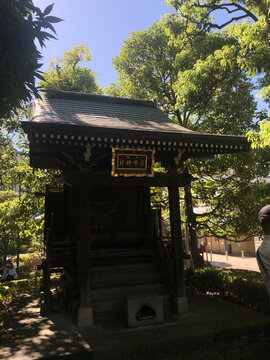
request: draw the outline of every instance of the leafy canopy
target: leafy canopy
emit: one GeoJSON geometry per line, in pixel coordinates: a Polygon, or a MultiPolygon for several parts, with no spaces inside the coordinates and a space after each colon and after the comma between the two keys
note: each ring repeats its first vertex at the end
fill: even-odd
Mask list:
{"type": "Polygon", "coordinates": [[[0,232],[0,257],[10,254],[14,255],[21,252],[43,249],[43,227],[44,197],[37,197],[34,192],[44,193],[47,184],[58,185],[59,179],[55,178],[55,172],[40,170],[33,171],[30,164],[28,143],[20,125],[23,118],[28,117],[29,106],[17,110],[17,116],[12,118],[1,124],[0,131],[0,232]]]}
{"type": "Polygon", "coordinates": [[[49,70],[43,73],[44,81],[40,81],[40,85],[43,90],[50,90],[48,89],[88,93],[101,94],[101,89],[96,80],[96,74],[87,67],[84,67],[77,65],[82,62],[88,63],[92,58],[90,49],[84,45],[77,45],[70,50],[64,51],[61,61],[55,58],[51,61],[49,70]]]}
{"type": "Polygon", "coordinates": [[[35,83],[35,77],[42,78],[39,68],[43,65],[40,62],[42,56],[40,52],[37,48],[36,39],[43,48],[45,45],[45,41],[55,37],[51,32],[55,34],[55,30],[52,24],[60,22],[62,20],[50,14],[53,8],[53,4],[48,6],[43,12],[37,7],[35,7],[32,0],[15,0],[11,1],[0,1],[0,80],[0,119],[10,117],[13,111],[15,111],[22,102],[29,102],[33,96],[38,96],[38,89],[35,83]]]}
{"type": "Polygon", "coordinates": [[[170,28],[173,23],[178,27],[180,20],[174,16],[169,16],[154,24],[150,29],[139,32],[133,32],[123,45],[119,55],[114,58],[114,64],[117,70],[120,82],[106,89],[106,93],[113,94],[128,95],[129,97],[145,99],[155,99],[160,107],[175,121],[181,125],[196,130],[230,134],[242,134],[252,127],[254,111],[256,107],[252,94],[253,86],[245,74],[238,69],[236,59],[229,56],[223,50],[236,42],[233,37],[218,33],[206,34],[203,40],[200,38],[192,43],[176,41],[170,36],[170,28]]]}
{"type": "MultiPolygon", "coordinates": [[[[237,37],[230,31],[202,31],[202,27],[196,24],[188,24],[185,17],[180,14],[168,15],[149,29],[139,32],[133,32],[123,45],[119,55],[113,59],[120,79],[105,90],[110,94],[156,100],[158,105],[167,113],[172,120],[188,128],[203,132],[238,135],[245,135],[248,130],[258,130],[255,118],[257,109],[253,94],[254,86],[248,71],[240,64],[238,54],[239,45],[237,37]]],[[[197,236],[203,233],[238,241],[241,235],[252,236],[258,232],[257,216],[252,216],[258,211],[255,205],[250,212],[253,203],[259,206],[269,193],[269,186],[261,182],[260,177],[265,176],[270,169],[270,164],[267,153],[258,152],[256,156],[252,153],[244,156],[240,155],[217,157],[211,161],[188,161],[184,165],[197,181],[192,182],[191,197],[186,189],[186,209],[192,209],[186,220],[188,227],[197,230],[197,236]],[[207,211],[201,215],[194,213],[193,206],[200,206],[205,205],[207,211]],[[221,222],[228,225],[226,230],[220,226],[221,222]]],[[[195,20],[201,9],[193,7],[191,10],[195,20]]],[[[197,240],[192,238],[192,249],[197,249],[197,240]]]]}
{"type": "MultiPolygon", "coordinates": [[[[166,0],[166,3],[174,7],[179,15],[184,21],[184,26],[171,26],[170,29],[172,34],[178,41],[182,42],[182,32],[184,28],[188,38],[192,38],[198,36],[202,38],[208,33],[216,29],[222,29],[224,33],[236,38],[237,42],[222,50],[236,59],[237,65],[241,70],[254,77],[254,82],[257,82],[257,86],[260,90],[260,95],[268,106],[270,102],[270,45],[269,41],[270,27],[270,4],[269,0],[237,0],[233,1],[213,0],[166,0]],[[216,13],[225,20],[218,22],[215,17],[216,13]]],[[[268,145],[270,140],[270,115],[266,112],[264,120],[261,124],[261,128],[258,133],[252,132],[248,133],[249,137],[253,144],[253,147],[262,147],[268,145]]]]}
{"type": "MultiPolygon", "coordinates": [[[[29,145],[22,130],[20,123],[23,119],[29,117],[29,106],[25,106],[20,109],[16,109],[16,115],[13,114],[2,123],[0,129],[0,177],[1,181],[0,198],[0,256],[5,256],[8,254],[14,254],[25,251],[38,250],[42,250],[43,231],[44,219],[44,196],[38,197],[34,193],[44,193],[47,185],[49,185],[55,189],[61,189],[61,177],[59,172],[43,170],[34,170],[30,167],[29,150],[29,145]]],[[[90,49],[82,45],[76,46],[71,50],[65,52],[61,61],[54,60],[48,72],[45,72],[44,77],[47,81],[42,81],[43,89],[50,88],[63,90],[89,92],[99,93],[100,89],[95,80],[95,74],[88,68],[79,67],[78,63],[82,61],[88,62],[92,59],[90,49]]]]}

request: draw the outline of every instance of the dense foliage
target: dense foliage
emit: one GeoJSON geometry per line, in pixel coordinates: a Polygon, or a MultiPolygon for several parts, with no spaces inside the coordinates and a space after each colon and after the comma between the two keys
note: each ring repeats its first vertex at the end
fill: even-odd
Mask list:
{"type": "Polygon", "coordinates": [[[200,269],[188,268],[185,273],[186,284],[189,288],[194,289],[200,292],[222,297],[223,298],[251,309],[269,314],[269,301],[260,273],[252,271],[232,269],[232,270],[217,268],[206,268],[200,269]]]}
{"type": "MultiPolygon", "coordinates": [[[[223,48],[222,52],[229,64],[232,59],[236,59],[238,67],[254,77],[260,90],[260,95],[268,105],[270,101],[270,62],[269,64],[270,50],[269,38],[270,30],[270,5],[269,0],[237,0],[233,1],[213,0],[166,0],[167,3],[174,7],[179,15],[184,20],[184,25],[177,25],[173,24],[170,29],[173,35],[178,41],[182,41],[182,36],[183,28],[189,38],[193,38],[200,37],[214,30],[221,29],[227,34],[237,39],[237,42],[223,48]],[[223,19],[219,21],[216,19],[223,19]]],[[[270,136],[270,126],[269,115],[267,111],[259,111],[258,117],[264,116],[264,120],[261,124],[261,131],[255,135],[254,132],[249,133],[250,137],[253,141],[253,147],[259,147],[264,146],[269,144],[270,136]]]]}
{"type": "Polygon", "coordinates": [[[18,273],[19,271],[19,279],[30,278],[32,278],[37,276],[41,276],[42,272],[42,271],[37,269],[38,265],[41,265],[42,261],[42,257],[44,256],[43,252],[31,252],[33,253],[21,254],[20,253],[19,259],[20,267],[18,273]]]}
{"type": "Polygon", "coordinates": [[[55,33],[55,28],[51,25],[62,20],[50,14],[54,4],[48,6],[43,12],[37,7],[35,7],[32,0],[13,0],[11,1],[0,1],[0,80],[0,119],[10,117],[22,102],[29,102],[33,95],[38,97],[38,89],[35,83],[35,77],[42,78],[39,68],[43,65],[40,61],[42,57],[40,52],[37,47],[37,40],[43,48],[45,45],[45,41],[51,38],[55,38],[51,32],[55,33]],[[48,29],[50,32],[44,31],[48,29]]]}
{"type": "MultiPolygon", "coordinates": [[[[29,107],[25,106],[16,110],[16,116],[13,112],[1,125],[0,132],[0,177],[1,181],[0,198],[0,257],[5,259],[8,254],[17,255],[17,265],[19,265],[21,259],[18,255],[25,252],[39,251],[43,251],[44,196],[36,196],[36,193],[44,194],[47,185],[53,186],[55,190],[61,188],[61,177],[59,172],[43,170],[33,170],[30,166],[29,152],[28,143],[22,130],[20,123],[23,119],[29,117],[29,107]]],[[[95,79],[95,74],[88,68],[79,66],[78,63],[82,61],[89,62],[91,59],[90,49],[83,45],[78,46],[74,46],[72,50],[64,52],[62,60],[60,62],[54,59],[48,71],[44,73],[44,80],[40,84],[43,89],[52,89],[83,92],[97,93],[101,92],[100,88],[95,79]]],[[[23,260],[21,263],[21,276],[25,275],[29,270],[23,260]]],[[[52,7],[44,11],[45,15],[52,7]]]]}
{"type": "Polygon", "coordinates": [[[199,215],[195,209],[198,233],[234,241],[239,241],[241,235],[242,237],[241,241],[252,238],[263,233],[257,219],[258,212],[262,206],[270,203],[270,184],[267,180],[270,169],[270,154],[269,149],[265,148],[255,151],[235,155],[218,157],[209,161],[201,166],[198,163],[190,165],[190,171],[195,175],[197,179],[193,184],[193,194],[199,194],[199,201],[194,195],[194,204],[198,206],[203,204],[205,208],[199,215]]]}
{"type": "MultiPolygon", "coordinates": [[[[1,125],[0,134],[0,177],[1,181],[0,196],[0,257],[5,259],[7,255],[17,255],[20,253],[28,251],[42,251],[43,247],[43,225],[44,197],[36,197],[35,192],[44,193],[47,185],[60,186],[60,179],[55,178],[56,172],[38,170],[34,171],[30,166],[29,151],[28,144],[19,122],[24,118],[28,116],[28,106],[23,109],[18,110],[18,115],[9,119],[1,125]]],[[[20,265],[18,260],[17,265],[20,265]]]]}
{"type": "MultiPolygon", "coordinates": [[[[201,132],[234,135],[258,134],[259,123],[264,117],[266,111],[258,110],[253,93],[255,89],[253,75],[260,74],[264,80],[257,83],[262,87],[266,80],[267,65],[255,71],[251,64],[245,62],[247,54],[244,50],[248,40],[240,39],[241,29],[249,32],[252,26],[258,22],[252,14],[250,9],[245,12],[245,17],[254,17],[252,25],[248,23],[240,23],[229,26],[234,20],[221,26],[222,31],[211,31],[218,28],[212,22],[211,11],[203,5],[212,6],[215,11],[223,1],[209,1],[167,1],[176,8],[177,14],[169,14],[149,29],[139,32],[133,32],[123,45],[119,55],[113,60],[119,76],[119,82],[113,84],[106,89],[107,94],[156,100],[159,107],[163,109],[173,121],[188,128],[201,132]]],[[[186,224],[189,229],[194,265],[200,266],[197,247],[197,236],[204,234],[236,241],[242,236],[250,238],[260,231],[257,221],[257,211],[269,201],[269,185],[262,179],[270,173],[269,151],[258,150],[249,154],[217,157],[208,161],[187,161],[183,167],[195,177],[191,187],[187,186],[183,195],[186,211],[186,224]],[[202,207],[206,210],[203,214],[194,212],[194,207],[202,207]]],[[[266,52],[266,45],[264,36],[261,43],[266,52]]],[[[263,57],[259,62],[267,59],[263,57]]]]}
{"type": "Polygon", "coordinates": [[[87,67],[78,66],[78,63],[83,62],[88,63],[92,58],[90,49],[84,45],[73,46],[71,50],[64,51],[62,59],[60,60],[54,58],[51,62],[49,70],[43,73],[44,81],[40,82],[40,85],[43,90],[51,89],[56,90],[70,91],[86,93],[101,94],[101,90],[96,80],[96,74],[87,67]]]}
{"type": "Polygon", "coordinates": [[[31,279],[18,280],[9,282],[0,283],[0,327],[6,321],[11,310],[13,301],[17,298],[18,294],[28,291],[32,289],[39,289],[42,284],[42,277],[35,277],[31,279]]]}
{"type": "MultiPolygon", "coordinates": [[[[237,67],[233,68],[226,65],[221,54],[222,48],[235,42],[233,37],[216,34],[207,34],[204,39],[200,39],[191,45],[173,41],[168,31],[169,27],[174,22],[179,23],[174,17],[169,16],[154,24],[150,29],[139,32],[133,32],[123,45],[119,55],[114,58],[114,63],[120,79],[118,90],[132,98],[155,99],[160,107],[175,121],[179,124],[194,130],[209,131],[228,134],[241,134],[252,127],[252,123],[255,107],[254,99],[251,93],[253,86],[244,73],[238,71],[237,67]]],[[[117,93],[117,88],[115,84],[105,90],[109,93],[117,93]]]]}

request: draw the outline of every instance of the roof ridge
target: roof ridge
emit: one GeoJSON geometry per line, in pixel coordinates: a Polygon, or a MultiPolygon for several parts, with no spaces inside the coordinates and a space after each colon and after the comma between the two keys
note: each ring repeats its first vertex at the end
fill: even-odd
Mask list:
{"type": "Polygon", "coordinates": [[[118,97],[113,97],[105,95],[99,95],[86,93],[82,93],[67,91],[63,91],[48,89],[45,94],[45,98],[46,97],[50,99],[52,98],[65,99],[82,100],[98,102],[129,105],[143,106],[155,108],[157,108],[156,102],[153,100],[145,100],[133,99],[118,97]]]}

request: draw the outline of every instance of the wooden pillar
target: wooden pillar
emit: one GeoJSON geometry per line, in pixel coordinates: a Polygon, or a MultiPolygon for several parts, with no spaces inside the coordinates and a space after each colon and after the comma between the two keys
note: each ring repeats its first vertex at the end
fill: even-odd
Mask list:
{"type": "Polygon", "coordinates": [[[80,255],[79,256],[80,236],[79,230],[80,226],[80,212],[79,214],[80,206],[80,189],[78,185],[70,186],[69,193],[69,197],[68,210],[69,208],[68,220],[69,234],[71,243],[75,245],[75,249],[73,261],[71,267],[65,267],[65,275],[67,278],[67,285],[65,294],[66,296],[66,302],[74,320],[77,321],[78,302],[78,298],[75,296],[78,292],[78,266],[80,255]]]}
{"type": "Polygon", "coordinates": [[[41,304],[41,315],[44,316],[45,316],[51,313],[52,311],[52,294],[50,290],[50,266],[48,261],[47,260],[43,260],[42,264],[43,274],[43,300],[41,304]]]}
{"type": "Polygon", "coordinates": [[[184,272],[183,253],[182,242],[181,225],[181,221],[179,199],[179,189],[177,183],[172,175],[170,178],[170,183],[168,188],[169,194],[170,219],[171,229],[171,235],[172,247],[174,270],[174,276],[173,301],[174,311],[179,314],[184,313],[188,311],[188,305],[186,295],[184,279],[184,272]]]}
{"type": "Polygon", "coordinates": [[[89,326],[93,325],[93,316],[91,304],[90,291],[90,236],[89,195],[89,187],[86,182],[82,182],[80,188],[80,208],[79,215],[80,213],[79,226],[79,242],[78,265],[77,263],[78,271],[79,282],[80,296],[80,301],[77,318],[77,325],[82,327],[85,326],[89,326]]]}
{"type": "Polygon", "coordinates": [[[140,187],[140,191],[138,195],[140,195],[140,206],[142,206],[143,212],[143,213],[141,217],[142,221],[141,226],[144,232],[144,234],[143,234],[148,246],[152,247],[153,240],[152,231],[153,229],[151,209],[150,186],[145,186],[141,188],[140,187]]]}
{"type": "Polygon", "coordinates": [[[51,277],[50,270],[50,261],[52,257],[52,250],[51,252],[52,244],[52,230],[51,228],[52,224],[51,204],[51,200],[49,192],[49,187],[50,186],[46,185],[45,202],[45,211],[44,234],[44,247],[46,254],[46,260],[42,260],[43,278],[43,300],[41,303],[41,315],[45,316],[52,312],[52,294],[50,288],[51,283],[50,278],[51,277]]]}

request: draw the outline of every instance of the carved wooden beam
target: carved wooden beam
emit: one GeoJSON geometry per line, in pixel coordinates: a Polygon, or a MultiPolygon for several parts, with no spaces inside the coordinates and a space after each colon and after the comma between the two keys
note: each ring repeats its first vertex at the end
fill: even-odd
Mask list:
{"type": "Polygon", "coordinates": [[[77,186],[82,183],[86,183],[90,186],[142,186],[153,186],[168,187],[172,178],[173,178],[175,184],[179,187],[184,187],[192,181],[192,176],[189,174],[171,174],[170,176],[166,173],[155,173],[154,178],[144,177],[112,177],[109,173],[103,172],[88,172],[90,173],[77,172],[65,172],[63,177],[64,179],[64,183],[70,186],[77,186]]]}

